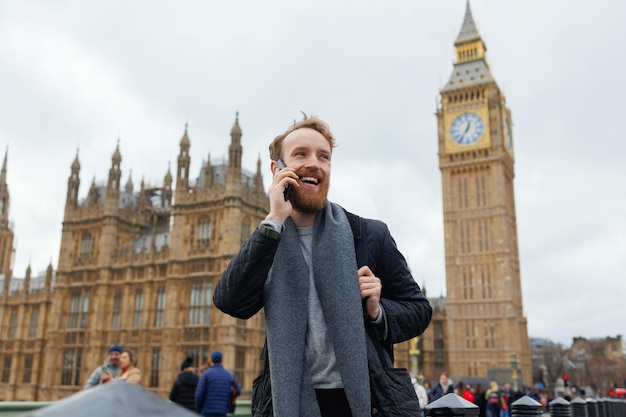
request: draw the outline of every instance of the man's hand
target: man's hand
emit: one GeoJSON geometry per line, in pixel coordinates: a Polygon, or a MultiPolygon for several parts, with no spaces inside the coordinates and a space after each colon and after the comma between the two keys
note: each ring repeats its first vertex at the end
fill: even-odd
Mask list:
{"type": "Polygon", "coordinates": [[[379,303],[382,289],[382,285],[380,279],[375,276],[368,266],[363,266],[357,271],[359,279],[360,293],[362,299],[366,299],[366,311],[370,319],[373,321],[377,319],[380,313],[379,303]]]}
{"type": "Polygon", "coordinates": [[[290,184],[294,187],[298,187],[299,185],[297,181],[298,177],[295,173],[294,169],[288,167],[281,170],[278,169],[274,161],[272,161],[272,167],[275,173],[272,184],[271,184],[268,192],[270,204],[270,211],[264,220],[275,220],[284,223],[286,219],[290,216],[293,208],[291,202],[284,199],[284,190],[286,186],[290,184]]]}

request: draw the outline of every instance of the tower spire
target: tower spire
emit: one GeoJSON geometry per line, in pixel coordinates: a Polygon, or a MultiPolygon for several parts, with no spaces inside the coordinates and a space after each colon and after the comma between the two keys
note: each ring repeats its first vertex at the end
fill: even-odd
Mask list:
{"type": "Polygon", "coordinates": [[[178,158],[178,163],[176,181],[176,193],[186,194],[188,190],[189,178],[190,157],[189,153],[190,147],[190,140],[188,134],[188,126],[186,122],[183,136],[180,141],[180,150],[178,158]]]}
{"type": "Polygon", "coordinates": [[[476,27],[472,14],[470,4],[468,0],[466,4],[466,11],[462,27],[454,43],[455,49],[455,59],[453,72],[445,86],[441,89],[440,93],[445,93],[459,90],[471,87],[478,87],[495,82],[486,59],[486,53],[487,49],[476,27]]]}
{"type": "Polygon", "coordinates": [[[242,169],[241,165],[242,159],[242,151],[243,151],[241,143],[242,133],[238,118],[240,112],[236,111],[236,119],[231,130],[231,143],[229,147],[228,169],[227,178],[227,188],[234,189],[241,186],[241,175],[242,169]]]}
{"type": "Polygon", "coordinates": [[[6,174],[7,164],[8,146],[5,150],[5,154],[4,156],[2,168],[0,174],[0,184],[4,185],[2,186],[6,185],[6,174]]]}
{"type": "Polygon", "coordinates": [[[68,186],[66,199],[65,216],[69,215],[69,211],[77,206],[78,200],[78,193],[80,182],[80,178],[79,174],[80,172],[79,151],[77,148],[75,158],[71,165],[71,173],[68,179],[68,186]]]}
{"type": "Polygon", "coordinates": [[[7,181],[6,174],[7,176],[7,166],[8,146],[5,151],[4,159],[0,173],[0,227],[4,228],[8,226],[9,204],[10,198],[7,181]]]}
{"type": "Polygon", "coordinates": [[[480,36],[475,24],[471,11],[469,0],[467,0],[465,16],[462,27],[454,45],[457,46],[461,44],[473,41],[480,40],[480,36]]]}

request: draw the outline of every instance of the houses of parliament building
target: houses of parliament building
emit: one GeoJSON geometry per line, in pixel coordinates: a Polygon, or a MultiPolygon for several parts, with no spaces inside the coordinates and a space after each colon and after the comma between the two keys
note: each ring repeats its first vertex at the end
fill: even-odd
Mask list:
{"type": "MultiPolygon", "coordinates": [[[[254,172],[242,168],[242,133],[237,116],[232,127],[227,161],[220,163],[205,162],[196,177],[189,171],[191,141],[185,126],[174,173],[167,169],[161,185],[122,183],[120,145],[114,150],[106,184],[89,183],[85,197],[79,198],[82,168],[77,154],[70,166],[58,266],[49,265],[45,276],[33,277],[29,266],[23,278],[12,277],[13,233],[9,220],[10,198],[5,154],[0,181],[0,401],[50,401],[68,396],[83,388],[90,373],[104,361],[108,346],[117,342],[137,353],[144,387],[166,398],[184,357],[193,356],[196,367],[206,361],[213,349],[223,351],[225,367],[234,371],[247,399],[261,364],[259,359],[265,338],[263,312],[246,321],[223,314],[212,305],[213,288],[225,267],[270,208],[259,161],[254,172]]],[[[511,112],[487,65],[485,46],[475,26],[468,3],[462,29],[454,45],[456,54],[452,76],[442,89],[436,115],[438,123],[439,163],[442,178],[447,296],[430,299],[435,311],[430,327],[421,337],[396,346],[396,365],[414,370],[433,382],[445,370],[455,381],[479,378],[509,382],[513,374],[525,385],[531,385],[529,345],[522,303],[513,185],[514,153],[511,112]]]]}

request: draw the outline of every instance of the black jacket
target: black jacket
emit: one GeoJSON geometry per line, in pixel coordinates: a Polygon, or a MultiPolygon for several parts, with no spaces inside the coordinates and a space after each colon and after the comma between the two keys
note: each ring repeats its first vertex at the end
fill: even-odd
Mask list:
{"type": "Polygon", "coordinates": [[[192,411],[196,411],[195,404],[195,393],[199,378],[197,374],[193,370],[193,368],[189,368],[189,370],[181,372],[173,384],[170,394],[169,399],[174,402],[192,411]]]}
{"type": "MultiPolygon", "coordinates": [[[[432,308],[413,278],[387,227],[383,222],[362,218],[346,211],[353,232],[358,266],[368,265],[372,271],[382,282],[381,304],[384,312],[385,324],[384,332],[375,332],[372,325],[366,320],[369,365],[373,407],[380,407],[383,416],[403,415],[402,412],[415,410],[417,399],[407,371],[393,369],[393,344],[408,340],[423,333],[431,320],[432,308]]],[[[265,281],[272,264],[279,242],[255,230],[229,264],[216,286],[213,299],[215,304],[220,310],[237,318],[246,319],[257,313],[264,306],[263,293],[265,281]]]]}

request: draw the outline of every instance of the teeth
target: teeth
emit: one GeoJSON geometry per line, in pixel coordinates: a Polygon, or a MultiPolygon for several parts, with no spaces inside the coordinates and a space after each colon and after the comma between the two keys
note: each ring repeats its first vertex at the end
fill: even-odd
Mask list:
{"type": "Polygon", "coordinates": [[[306,182],[316,184],[318,183],[318,180],[316,178],[312,177],[303,177],[300,179],[304,182],[306,182]]]}

